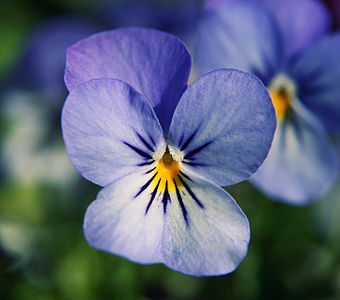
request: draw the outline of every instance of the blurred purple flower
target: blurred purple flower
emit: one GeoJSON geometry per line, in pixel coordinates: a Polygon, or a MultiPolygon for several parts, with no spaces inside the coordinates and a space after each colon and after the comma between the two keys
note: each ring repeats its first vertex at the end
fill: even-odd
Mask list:
{"type": "Polygon", "coordinates": [[[94,32],[94,26],[85,21],[69,17],[61,17],[55,19],[51,19],[37,27],[28,39],[22,50],[22,56],[16,68],[3,86],[1,101],[1,118],[6,125],[6,129],[2,135],[2,149],[1,170],[6,178],[13,180],[18,184],[30,185],[42,182],[63,187],[65,189],[70,184],[74,183],[75,173],[64,150],[60,136],[56,133],[60,131],[58,122],[61,106],[67,92],[63,80],[66,58],[66,48],[80,39],[94,32]]]}
{"type": "Polygon", "coordinates": [[[93,247],[117,254],[140,263],[163,263],[174,270],[195,276],[224,274],[233,271],[246,255],[249,238],[249,227],[248,220],[232,197],[218,185],[233,185],[248,178],[261,164],[268,152],[275,129],[275,113],[267,91],[255,76],[235,70],[218,70],[204,75],[187,88],[192,59],[184,45],[174,36],[157,30],[137,28],[124,28],[96,34],[68,48],[65,80],[70,93],[65,103],[62,114],[62,124],[63,136],[70,159],[82,176],[104,188],[87,210],[84,223],[85,236],[93,247]]]}
{"type": "Polygon", "coordinates": [[[107,25],[111,27],[136,26],[149,27],[165,31],[181,36],[187,36],[195,30],[200,12],[200,8],[199,1],[195,0],[187,0],[176,2],[159,2],[144,0],[128,0],[99,6],[99,14],[107,25]]]}
{"type": "Polygon", "coordinates": [[[334,183],[338,174],[338,156],[327,132],[338,132],[340,128],[340,87],[339,83],[340,73],[340,33],[325,36],[330,24],[328,12],[321,3],[311,0],[292,1],[252,0],[227,3],[218,7],[214,12],[211,4],[209,12],[199,25],[197,41],[197,69],[202,73],[221,67],[231,67],[254,73],[265,83],[269,90],[277,113],[278,125],[271,150],[263,165],[251,178],[253,183],[263,191],[275,199],[297,205],[306,204],[326,193],[334,183]]]}
{"type": "Polygon", "coordinates": [[[60,103],[66,94],[63,78],[66,59],[66,48],[81,39],[91,34],[96,30],[95,26],[84,20],[67,17],[59,17],[61,18],[52,19],[42,24],[37,28],[28,41],[26,46],[23,51],[23,56],[18,68],[13,77],[11,84],[17,87],[30,90],[41,93],[50,100],[56,102],[60,103]]]}

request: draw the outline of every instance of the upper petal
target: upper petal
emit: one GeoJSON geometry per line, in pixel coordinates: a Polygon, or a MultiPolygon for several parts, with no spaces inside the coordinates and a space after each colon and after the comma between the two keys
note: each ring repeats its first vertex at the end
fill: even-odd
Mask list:
{"type": "Polygon", "coordinates": [[[292,120],[280,121],[276,131],[272,147],[266,160],[256,173],[251,178],[253,183],[264,192],[275,199],[295,205],[304,205],[322,196],[334,183],[338,173],[338,155],[321,124],[295,100],[292,115],[292,120]]]}
{"type": "Polygon", "coordinates": [[[137,169],[141,165],[152,163],[152,154],[164,141],[162,129],[152,108],[144,96],[140,94],[127,84],[115,79],[98,79],[80,84],[71,91],[64,105],[62,113],[62,126],[63,136],[70,159],[77,170],[87,179],[97,184],[104,186],[121,176],[137,169]]]}
{"type": "Polygon", "coordinates": [[[330,29],[330,15],[326,8],[321,1],[313,0],[298,0],[300,1],[292,0],[278,1],[268,0],[252,0],[261,3],[269,12],[275,16],[279,26],[280,31],[283,37],[286,56],[291,57],[302,52],[305,49],[325,34],[330,29]]]}
{"type": "Polygon", "coordinates": [[[183,177],[186,188],[177,181],[176,190],[166,194],[158,188],[158,184],[149,184],[146,188],[142,188],[150,180],[151,174],[144,168],[121,178],[102,190],[95,201],[87,209],[84,222],[84,229],[86,237],[90,245],[96,248],[126,257],[131,260],[141,263],[162,263],[175,270],[183,273],[197,276],[226,274],[234,270],[246,255],[250,236],[249,224],[247,218],[231,196],[222,189],[211,183],[191,173],[186,174],[188,178],[183,177]]]}
{"type": "Polygon", "coordinates": [[[308,108],[319,117],[329,130],[336,132],[340,131],[340,43],[340,33],[336,33],[325,38],[318,43],[291,64],[291,69],[290,71],[297,82],[299,98],[308,108]]]}
{"type": "Polygon", "coordinates": [[[202,76],[185,91],[175,111],[169,132],[169,143],[182,151],[184,158],[183,163],[198,173],[220,185],[230,185],[245,180],[261,165],[269,150],[276,126],[276,118],[273,106],[268,93],[261,82],[253,75],[239,71],[226,69],[212,72],[202,76]]]}
{"type": "Polygon", "coordinates": [[[191,65],[191,57],[185,46],[173,35],[152,29],[134,28],[123,28],[115,30],[99,33],[79,42],[68,49],[65,76],[66,85],[70,91],[80,83],[94,78],[116,78],[128,83],[139,92],[146,96],[154,108],[159,119],[165,131],[167,131],[172,115],[177,103],[187,84],[191,65]]]}
{"type": "Polygon", "coordinates": [[[200,74],[219,68],[235,68],[255,74],[266,84],[281,66],[283,57],[280,36],[277,31],[276,25],[265,11],[260,9],[249,3],[240,1],[219,7],[219,9],[203,18],[200,23],[198,29],[196,45],[196,65],[200,74]]]}

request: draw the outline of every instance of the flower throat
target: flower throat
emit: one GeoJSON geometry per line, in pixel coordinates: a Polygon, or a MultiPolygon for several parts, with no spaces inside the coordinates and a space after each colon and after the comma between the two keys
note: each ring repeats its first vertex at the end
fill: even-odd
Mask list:
{"type": "Polygon", "coordinates": [[[167,188],[168,192],[177,190],[175,184],[180,187],[181,183],[178,177],[179,173],[180,175],[179,162],[175,160],[170,153],[167,146],[165,152],[162,158],[158,162],[153,174],[155,175],[153,182],[154,185],[159,185],[158,188],[161,191],[165,191],[167,188]]]}
{"type": "Polygon", "coordinates": [[[284,119],[289,113],[291,109],[291,106],[294,101],[296,97],[296,89],[294,84],[291,78],[284,74],[279,74],[273,79],[269,85],[268,89],[271,96],[278,120],[284,119]]]}

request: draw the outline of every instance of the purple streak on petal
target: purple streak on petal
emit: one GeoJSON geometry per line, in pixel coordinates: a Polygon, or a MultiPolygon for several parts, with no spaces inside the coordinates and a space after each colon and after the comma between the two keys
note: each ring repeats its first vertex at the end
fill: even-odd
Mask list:
{"type": "Polygon", "coordinates": [[[291,69],[290,71],[297,82],[299,97],[306,107],[316,114],[321,121],[326,125],[327,129],[333,132],[339,132],[340,128],[340,33],[336,33],[325,38],[311,48],[291,64],[291,69]]]}
{"type": "Polygon", "coordinates": [[[253,75],[235,70],[224,69],[212,72],[202,76],[185,91],[175,111],[169,132],[169,144],[183,150],[184,154],[183,164],[188,168],[210,180],[215,182],[219,185],[231,185],[246,179],[261,165],[269,150],[275,129],[276,121],[275,113],[268,93],[261,82],[253,75]],[[189,141],[184,149],[182,145],[189,141]]]}
{"type": "Polygon", "coordinates": [[[65,103],[62,114],[62,124],[63,136],[70,159],[77,170],[87,179],[97,184],[104,186],[110,183],[116,179],[137,169],[145,168],[153,163],[152,152],[146,144],[152,144],[148,137],[152,136],[157,146],[164,142],[163,132],[151,106],[146,99],[127,84],[115,79],[98,79],[80,84],[71,91],[65,103]]]}
{"type": "Polygon", "coordinates": [[[252,182],[265,193],[274,199],[294,205],[305,205],[317,199],[326,193],[335,182],[338,174],[339,166],[338,155],[335,149],[321,124],[306,110],[297,101],[293,103],[294,105],[292,119],[285,122],[279,122],[272,146],[267,158],[263,164],[259,169],[251,178],[252,182]]]}
{"type": "Polygon", "coordinates": [[[181,95],[186,87],[191,65],[191,57],[185,46],[173,35],[151,29],[135,28],[122,28],[116,30],[104,32],[94,35],[76,44],[68,49],[65,76],[66,85],[70,91],[80,83],[95,78],[116,78],[128,83],[139,92],[146,96],[154,108],[165,133],[168,129],[173,112],[181,95]]]}
{"type": "Polygon", "coordinates": [[[234,68],[253,73],[259,77],[266,85],[277,71],[281,68],[283,61],[283,55],[281,41],[277,28],[270,17],[265,11],[255,7],[252,3],[240,2],[237,2],[221,6],[216,12],[207,15],[199,24],[196,45],[196,64],[199,75],[219,68],[234,68]]]}

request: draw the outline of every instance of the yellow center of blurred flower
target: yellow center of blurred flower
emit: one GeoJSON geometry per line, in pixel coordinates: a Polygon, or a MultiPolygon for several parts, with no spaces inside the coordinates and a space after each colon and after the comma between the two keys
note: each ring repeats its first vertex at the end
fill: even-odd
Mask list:
{"type": "Polygon", "coordinates": [[[284,90],[280,91],[277,91],[273,90],[275,91],[270,91],[270,95],[272,99],[273,104],[275,109],[277,118],[279,119],[283,118],[286,114],[290,107],[290,99],[286,92],[284,90]]]}
{"type": "Polygon", "coordinates": [[[156,175],[153,180],[152,182],[154,186],[159,185],[157,190],[163,191],[167,188],[168,192],[177,190],[176,189],[174,181],[176,181],[176,183],[177,187],[181,186],[181,182],[179,181],[177,177],[180,173],[178,161],[174,160],[172,156],[167,152],[165,152],[162,158],[158,162],[153,174],[156,175]]]}
{"type": "Polygon", "coordinates": [[[292,80],[287,76],[283,74],[279,74],[274,78],[270,84],[268,89],[275,109],[278,120],[283,119],[289,112],[291,108],[292,103],[296,97],[296,91],[295,86],[292,80]]]}

